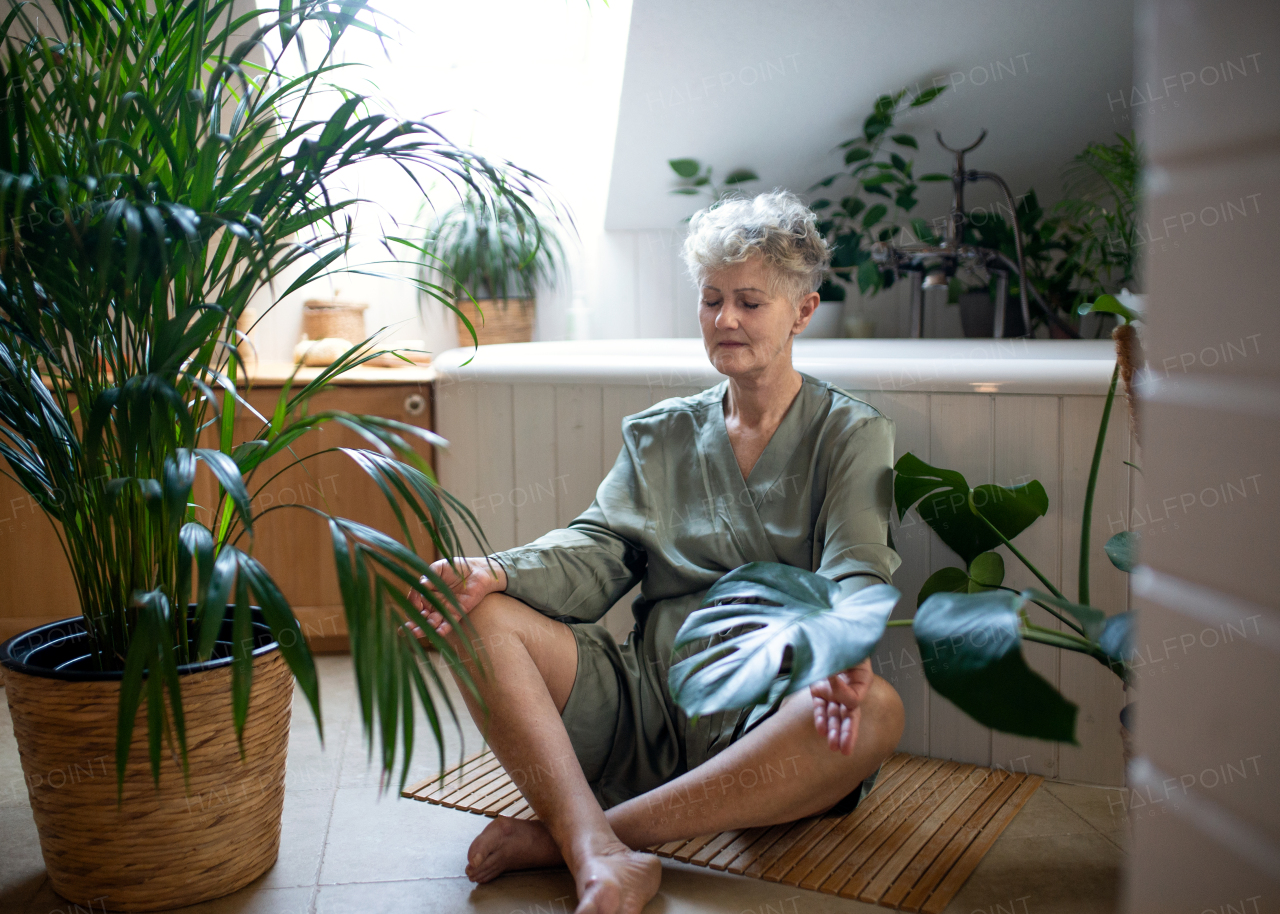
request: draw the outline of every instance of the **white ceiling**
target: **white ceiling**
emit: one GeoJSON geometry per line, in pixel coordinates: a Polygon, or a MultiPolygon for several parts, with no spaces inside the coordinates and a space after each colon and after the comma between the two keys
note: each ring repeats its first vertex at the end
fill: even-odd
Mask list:
{"type": "MultiPolygon", "coordinates": [[[[719,177],[738,167],[753,167],[763,180],[745,187],[756,191],[782,186],[801,193],[841,166],[836,144],[855,135],[877,96],[906,86],[928,88],[933,78],[957,83],[934,102],[898,122],[921,142],[915,172],[949,171],[951,159],[932,138],[936,127],[953,146],[968,145],[985,126],[989,137],[967,161],[969,167],[1000,172],[1018,195],[1033,185],[1043,203],[1061,196],[1061,167],[1090,140],[1108,140],[1132,128],[1122,96],[1131,97],[1133,37],[1133,0],[878,0],[634,0],[605,226],[612,230],[671,229],[704,201],[669,194],[675,183],[667,159],[691,156],[713,164],[719,177]]],[[[924,185],[915,216],[941,216],[949,203],[949,184],[924,185]]],[[[973,193],[971,204],[995,199],[989,190],[973,193]]]]}

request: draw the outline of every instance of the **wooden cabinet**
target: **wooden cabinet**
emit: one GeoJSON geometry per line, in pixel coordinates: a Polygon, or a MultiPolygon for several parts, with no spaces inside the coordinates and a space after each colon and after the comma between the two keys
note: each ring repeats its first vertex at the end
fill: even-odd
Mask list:
{"type": "MultiPolygon", "coordinates": [[[[346,650],[346,630],[327,522],[316,510],[359,521],[405,542],[395,515],[380,488],[340,449],[369,447],[364,438],[334,422],[296,441],[293,451],[303,462],[275,476],[294,457],[279,454],[255,473],[250,489],[256,515],[266,512],[256,524],[252,553],[268,568],[298,617],[309,642],[318,652],[346,650]]],[[[75,585],[51,524],[28,495],[6,476],[0,481],[0,640],[42,623],[79,614],[79,603],[75,585]]],[[[312,400],[311,411],[336,410],[381,416],[428,428],[433,424],[430,369],[355,369],[354,376],[312,400]]],[[[280,370],[262,372],[246,398],[262,414],[270,418],[283,385],[280,370]]],[[[262,422],[242,408],[236,417],[236,442],[256,438],[262,422]]],[[[215,489],[208,471],[201,466],[193,501],[209,510],[215,489]]],[[[428,532],[408,517],[415,548],[428,561],[435,558],[428,532]]],[[[415,448],[434,466],[434,450],[419,440],[415,448]]]]}

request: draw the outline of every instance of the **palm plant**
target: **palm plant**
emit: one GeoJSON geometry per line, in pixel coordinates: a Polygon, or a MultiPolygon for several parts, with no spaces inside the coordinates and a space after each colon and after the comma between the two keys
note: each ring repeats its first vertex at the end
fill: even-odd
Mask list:
{"type": "Polygon", "coordinates": [[[1070,221],[1070,233],[1077,239],[1068,253],[1077,265],[1082,288],[1076,306],[1090,302],[1099,296],[1133,284],[1138,274],[1138,246],[1140,242],[1137,219],[1140,206],[1139,180],[1142,168],[1142,150],[1133,138],[1117,134],[1117,142],[1110,144],[1092,142],[1067,165],[1064,177],[1065,199],[1057,205],[1070,221]]]}
{"type": "Polygon", "coordinates": [[[419,250],[421,257],[420,279],[425,282],[435,273],[445,273],[454,298],[488,298],[505,302],[510,298],[533,299],[539,282],[552,283],[563,269],[565,255],[558,238],[528,206],[514,206],[500,199],[493,206],[481,194],[471,191],[435,217],[419,250]]]}
{"type": "MultiPolygon", "coordinates": [[[[424,529],[439,555],[458,555],[458,524],[481,534],[468,510],[441,489],[413,442],[441,443],[426,429],[375,416],[311,409],[312,400],[345,371],[380,354],[363,341],[306,385],[287,384],[253,439],[235,440],[236,412],[246,409],[236,321],[255,294],[270,289],[274,302],[314,280],[339,272],[352,242],[352,195],[338,188],[334,177],[367,161],[395,162],[409,177],[431,172],[465,188],[482,210],[525,213],[542,192],[537,178],[508,164],[497,166],[443,138],[429,123],[375,112],[366,96],[348,92],[326,121],[300,114],[339,69],[333,50],[348,28],[378,31],[367,0],[282,0],[268,9],[237,14],[230,0],[49,0],[52,13],[16,2],[4,22],[8,41],[0,72],[0,448],[11,476],[45,509],[73,573],[94,668],[122,671],[116,771],[122,779],[135,717],[145,690],[152,774],[158,779],[162,734],[175,740],[185,765],[187,746],[178,666],[227,650],[232,656],[232,706],[237,735],[245,727],[252,673],[251,604],[258,605],[319,724],[319,687],[314,664],[289,604],[252,550],[261,516],[288,506],[321,515],[327,520],[349,630],[366,734],[378,723],[383,771],[390,775],[401,744],[404,782],[412,746],[415,697],[424,710],[443,758],[440,704],[453,714],[438,673],[403,623],[423,620],[405,594],[413,588],[449,617],[454,612],[418,580],[440,583],[418,551],[411,528],[424,529]],[[295,441],[330,424],[362,435],[369,449],[340,449],[378,484],[395,510],[403,540],[305,504],[255,509],[254,496],[272,477],[312,457],[289,460],[295,441]],[[305,74],[287,77],[257,50],[277,35],[281,57],[305,32],[322,34],[324,50],[305,74]],[[201,464],[216,483],[214,501],[202,510],[193,497],[201,464]],[[235,638],[220,646],[217,633],[228,618],[235,638]],[[275,282],[288,271],[296,277],[282,290],[275,282]]],[[[424,623],[421,628],[446,661],[457,666],[457,654],[424,623]]],[[[419,281],[421,289],[452,305],[444,289],[419,281]]]]}

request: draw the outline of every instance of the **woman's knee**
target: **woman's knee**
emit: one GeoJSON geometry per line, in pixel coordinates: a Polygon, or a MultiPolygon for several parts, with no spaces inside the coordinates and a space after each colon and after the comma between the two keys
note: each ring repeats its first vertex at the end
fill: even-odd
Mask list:
{"type": "Polygon", "coordinates": [[[499,594],[489,594],[466,615],[453,620],[445,639],[462,656],[475,652],[496,650],[510,643],[513,638],[518,638],[520,629],[519,614],[507,604],[518,602],[499,594]]]}
{"type": "Polygon", "coordinates": [[[900,696],[892,685],[877,674],[873,679],[866,701],[875,709],[875,713],[881,724],[885,754],[891,754],[900,741],[905,728],[905,709],[900,696]]]}

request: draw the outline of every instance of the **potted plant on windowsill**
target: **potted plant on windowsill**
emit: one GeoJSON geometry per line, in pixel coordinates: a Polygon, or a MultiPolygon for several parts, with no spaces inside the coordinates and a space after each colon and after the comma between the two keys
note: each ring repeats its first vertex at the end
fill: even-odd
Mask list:
{"type": "Polygon", "coordinates": [[[500,200],[494,206],[480,194],[469,191],[435,218],[421,243],[414,246],[419,254],[420,280],[424,286],[442,283],[451,296],[458,321],[458,346],[481,345],[532,341],[536,312],[536,292],[539,284],[551,285],[564,270],[564,248],[542,214],[525,206],[512,206],[500,200]]]}
{"type": "Polygon", "coordinates": [[[360,162],[379,161],[450,176],[486,205],[527,212],[540,192],[536,178],[449,144],[430,124],[371,112],[368,98],[342,90],[334,114],[318,122],[303,114],[337,68],[334,48],[348,27],[377,30],[364,0],[284,2],[236,17],[231,0],[50,0],[53,15],[22,4],[7,15],[0,80],[0,468],[26,490],[52,521],[79,590],[79,616],[18,635],[0,647],[6,690],[43,853],[54,890],[77,904],[129,911],[179,907],[228,893],[262,874],[277,857],[292,682],[296,679],[319,725],[319,682],[291,608],[253,552],[262,516],[287,507],[323,516],[331,535],[366,733],[378,722],[382,770],[408,774],[416,703],[424,709],[443,762],[442,717],[453,712],[438,672],[403,625],[417,620],[447,664],[459,660],[404,596],[412,588],[450,617],[454,610],[418,581],[436,579],[415,547],[415,533],[444,555],[458,555],[456,524],[480,532],[468,511],[439,487],[419,448],[441,443],[430,431],[381,417],[312,409],[314,399],[347,370],[382,353],[363,340],[306,385],[286,383],[270,416],[256,413],[244,397],[237,325],[252,297],[269,288],[277,301],[336,268],[351,246],[353,197],[338,189],[334,176],[360,162]],[[290,459],[292,443],[327,426],[354,430],[370,447],[341,450],[376,481],[397,512],[402,540],[306,504],[266,507],[254,496],[277,474],[310,458],[290,459]],[[304,31],[325,36],[307,71],[291,77],[250,57],[273,34],[283,55],[304,31]],[[113,758],[115,777],[81,777],[47,790],[43,774],[113,758]],[[256,415],[261,430],[246,441],[236,436],[236,416],[256,415]]]}
{"type": "MultiPolygon", "coordinates": [[[[1131,322],[1139,316],[1111,296],[1101,296],[1089,309],[1114,314],[1123,322],[1116,334],[1118,360],[1107,393],[1087,485],[1082,522],[1077,600],[1072,601],[1020,552],[1012,540],[1048,511],[1048,496],[1038,480],[1015,486],[969,485],[961,473],[931,466],[908,452],[895,465],[894,496],[900,520],[912,507],[964,564],[935,571],[920,588],[914,618],[888,621],[901,593],[888,584],[878,584],[842,598],[836,584],[807,570],[774,563],[752,563],[727,574],[709,590],[701,608],[690,615],[677,635],[675,650],[718,635],[730,635],[672,666],[668,679],[674,700],[690,716],[753,706],[762,711],[783,696],[866,660],[889,626],[912,626],[930,686],[979,723],[1002,732],[1075,744],[1076,707],[1026,664],[1021,644],[1031,641],[1086,654],[1127,683],[1132,658],[1130,612],[1110,614],[1090,603],[1091,512],[1109,420],[1120,378],[1129,381],[1139,361],[1131,322]],[[1003,544],[1045,587],[1018,591],[1004,585],[1004,559],[995,549],[1003,544]],[[1029,605],[1039,605],[1062,624],[1062,630],[1032,623],[1026,611],[1029,605]]],[[[1135,566],[1137,543],[1132,533],[1122,532],[1110,538],[1104,550],[1114,565],[1127,573],[1135,566]]]]}
{"type": "MultiPolygon", "coordinates": [[[[1130,138],[1119,136],[1114,144],[1091,143],[1067,165],[1063,186],[1065,197],[1049,211],[1041,208],[1033,188],[1019,198],[1016,215],[1022,238],[1031,292],[1055,318],[1047,322],[1050,337],[1066,339],[1075,331],[1091,337],[1102,331],[1108,316],[1095,314],[1091,324],[1080,319],[1091,312],[1087,304],[1104,295],[1135,287],[1141,238],[1135,221],[1140,205],[1141,148],[1130,138]]],[[[956,277],[948,300],[960,302],[962,322],[966,336],[990,336],[994,312],[994,280],[966,284],[956,277]]],[[[975,212],[966,223],[965,242],[1000,251],[1012,259],[1016,253],[1013,229],[1002,213],[975,212]]],[[[1009,323],[1016,320],[1012,312],[1006,316],[1005,336],[1012,335],[1018,328],[1009,323]]],[[[1017,276],[1010,276],[1010,295],[1016,294],[1017,276]]]]}
{"type": "MultiPolygon", "coordinates": [[[[912,97],[905,89],[878,97],[864,120],[859,134],[839,144],[847,170],[829,176],[809,187],[810,192],[843,186],[846,194],[836,203],[826,198],[815,199],[810,207],[818,216],[817,229],[833,244],[832,275],[844,281],[855,282],[863,295],[873,295],[893,285],[896,273],[871,259],[872,246],[898,237],[904,230],[905,219],[918,203],[916,196],[920,183],[950,181],[949,175],[937,173],[914,175],[914,161],[905,150],[919,150],[918,142],[912,134],[895,128],[897,119],[913,109],[924,107],[941,95],[947,86],[934,86],[912,97]]],[[[737,191],[741,185],[760,180],[756,172],[746,167],[733,170],[717,186],[711,166],[691,157],[668,160],[678,182],[671,194],[708,197],[712,204],[737,191]]],[[[910,219],[910,229],[919,238],[932,238],[925,220],[910,219]]],[[[823,301],[844,302],[843,288],[828,279],[823,289],[838,288],[841,295],[823,301]]]]}

